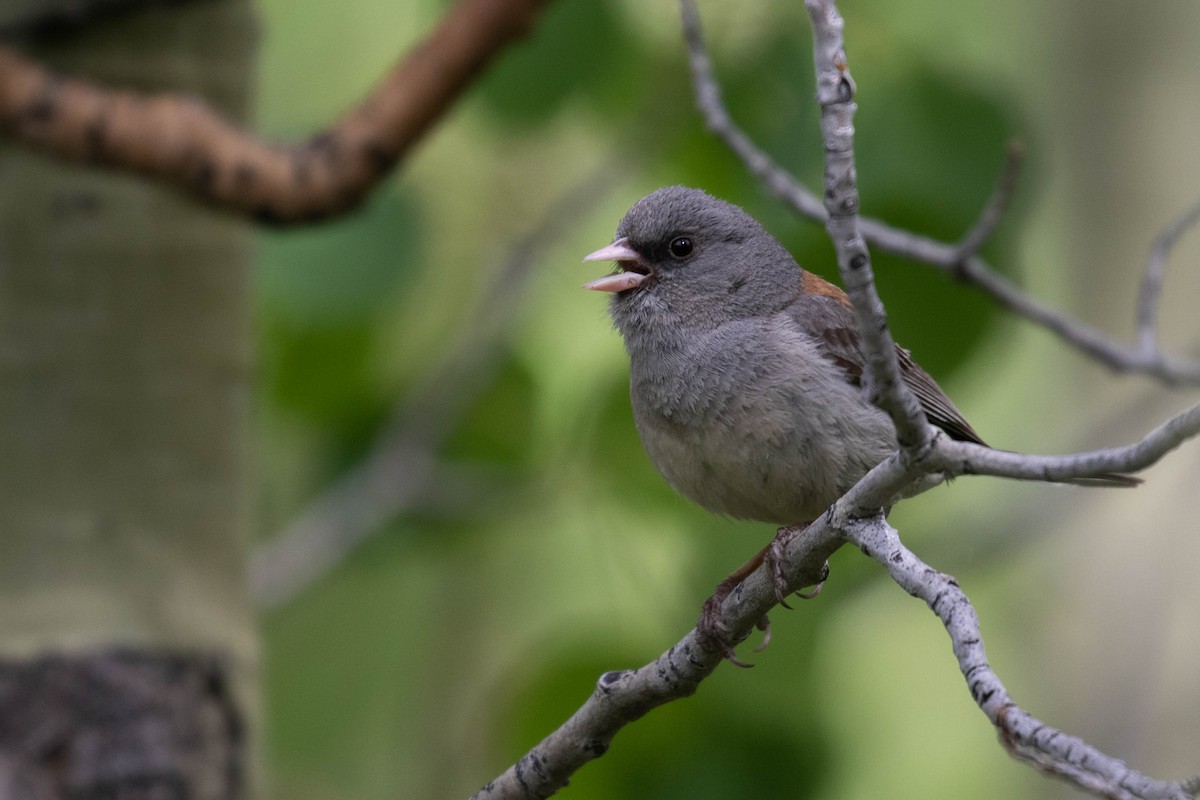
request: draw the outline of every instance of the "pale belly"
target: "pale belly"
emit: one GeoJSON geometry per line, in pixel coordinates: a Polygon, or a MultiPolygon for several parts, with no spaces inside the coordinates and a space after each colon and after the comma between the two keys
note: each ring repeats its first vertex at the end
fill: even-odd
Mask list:
{"type": "Polygon", "coordinates": [[[661,375],[653,375],[653,386],[640,381],[635,369],[630,396],[639,434],[651,460],[675,490],[698,504],[720,514],[783,525],[806,523],[817,517],[867,471],[894,450],[894,429],[883,413],[864,404],[857,388],[847,383],[836,368],[821,361],[797,365],[794,360],[751,369],[729,357],[715,368],[710,357],[704,364],[704,376],[680,373],[675,381],[664,381],[661,375]]]}

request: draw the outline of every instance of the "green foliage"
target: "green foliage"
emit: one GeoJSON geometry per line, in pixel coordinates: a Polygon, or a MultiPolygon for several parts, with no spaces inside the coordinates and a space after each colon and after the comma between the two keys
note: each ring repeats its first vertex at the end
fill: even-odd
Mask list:
{"type": "Polygon", "coordinates": [[[271,413],[281,415],[293,426],[298,426],[324,450],[328,462],[312,466],[328,478],[353,461],[369,443],[394,400],[377,369],[380,321],[406,292],[405,279],[411,277],[420,251],[420,230],[412,204],[398,193],[383,191],[360,214],[313,229],[263,235],[257,276],[261,338],[263,396],[271,413]]]}
{"type": "Polygon", "coordinates": [[[532,457],[527,439],[528,429],[522,425],[513,423],[526,417],[536,401],[536,389],[529,374],[519,363],[506,358],[499,373],[490,386],[483,391],[459,427],[448,440],[443,451],[447,458],[457,461],[515,465],[529,461],[532,457]]]}
{"type": "MultiPolygon", "coordinates": [[[[939,71],[916,62],[907,69],[890,73],[886,82],[863,94],[858,122],[860,131],[859,168],[861,196],[870,200],[872,214],[895,225],[949,241],[960,239],[974,223],[1001,171],[1006,143],[1020,127],[1000,106],[975,89],[949,83],[939,71]]],[[[893,333],[936,376],[944,377],[971,354],[999,314],[995,304],[976,291],[965,289],[934,270],[876,250],[874,259],[879,290],[888,304],[893,333]]],[[[1011,263],[1001,258],[996,265],[1004,272],[1011,263]]]]}
{"type": "Polygon", "coordinates": [[[422,251],[421,222],[415,203],[406,195],[386,188],[373,196],[361,212],[314,228],[265,233],[261,238],[261,254],[257,280],[260,301],[267,314],[299,320],[309,324],[345,321],[361,322],[386,309],[397,293],[403,290],[403,279],[414,271],[413,264],[422,251]]]}
{"type": "Polygon", "coordinates": [[[575,0],[575,2],[551,4],[539,23],[536,35],[524,46],[507,54],[480,82],[478,92],[484,108],[497,120],[518,130],[546,124],[575,97],[609,110],[617,110],[627,99],[626,82],[637,77],[630,67],[643,62],[636,50],[637,42],[621,24],[616,4],[602,0],[575,0]]]}

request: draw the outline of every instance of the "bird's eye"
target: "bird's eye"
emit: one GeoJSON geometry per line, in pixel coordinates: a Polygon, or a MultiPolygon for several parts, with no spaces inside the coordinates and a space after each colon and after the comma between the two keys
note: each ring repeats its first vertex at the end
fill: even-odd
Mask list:
{"type": "Polygon", "coordinates": [[[692,239],[688,237],[681,236],[675,238],[670,242],[669,249],[672,256],[676,258],[683,258],[689,255],[693,251],[694,245],[692,239]]]}

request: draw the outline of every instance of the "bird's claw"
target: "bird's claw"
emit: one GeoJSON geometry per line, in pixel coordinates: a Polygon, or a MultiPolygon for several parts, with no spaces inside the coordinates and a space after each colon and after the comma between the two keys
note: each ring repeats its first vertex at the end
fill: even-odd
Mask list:
{"type": "Polygon", "coordinates": [[[755,647],[753,651],[757,653],[761,652],[767,648],[771,641],[771,627],[769,617],[765,615],[756,623],[756,627],[763,632],[763,638],[760,644],[755,647]]]}
{"type": "Polygon", "coordinates": [[[808,592],[797,591],[790,592],[784,569],[784,552],[788,544],[803,531],[805,527],[798,526],[780,528],[775,537],[763,553],[763,562],[769,572],[777,602],[786,609],[792,610],[785,597],[793,593],[805,600],[813,599],[819,594],[829,573],[828,560],[824,564],[820,581],[808,592]]]}
{"type": "Polygon", "coordinates": [[[806,592],[797,590],[794,594],[805,600],[810,600],[816,598],[820,593],[830,573],[829,564],[827,560],[823,565],[820,580],[814,585],[812,589],[806,592]]]}
{"type": "Polygon", "coordinates": [[[786,609],[792,610],[792,606],[786,602],[788,588],[783,566],[784,549],[793,536],[789,533],[784,533],[790,529],[782,528],[779,533],[772,541],[765,552],[763,560],[768,570],[777,602],[786,609]]]}
{"type": "MultiPolygon", "coordinates": [[[[701,648],[708,652],[720,653],[724,659],[741,668],[748,668],[754,666],[737,658],[734,649],[725,639],[731,633],[721,618],[721,606],[736,584],[727,579],[717,586],[713,593],[703,604],[697,627],[698,640],[701,648]]],[[[761,650],[770,641],[770,629],[769,622],[765,616],[758,623],[759,629],[764,631],[764,642],[755,651],[761,650]]]]}
{"type": "MultiPolygon", "coordinates": [[[[736,666],[745,667],[753,666],[736,658],[733,647],[728,641],[731,632],[722,620],[721,607],[724,601],[743,579],[747,575],[761,563],[765,565],[770,576],[777,602],[785,608],[793,609],[786,601],[789,589],[784,570],[784,550],[793,538],[803,532],[804,526],[779,528],[770,545],[717,586],[711,596],[704,602],[697,625],[697,634],[700,646],[707,652],[717,652],[736,666]]],[[[768,617],[764,615],[755,626],[764,633],[763,640],[753,651],[760,652],[768,646],[771,640],[771,627],[768,617]]],[[[829,572],[828,561],[823,568],[820,581],[810,592],[795,592],[801,599],[812,599],[819,593],[829,572]]]]}

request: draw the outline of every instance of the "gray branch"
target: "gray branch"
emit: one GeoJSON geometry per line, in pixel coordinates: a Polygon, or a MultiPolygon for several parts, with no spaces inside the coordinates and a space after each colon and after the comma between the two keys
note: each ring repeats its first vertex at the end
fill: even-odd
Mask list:
{"type": "MultiPolygon", "coordinates": [[[[894,227],[880,220],[864,217],[859,220],[859,233],[868,243],[884,251],[937,268],[957,280],[976,287],[1011,312],[1030,320],[1116,372],[1146,374],[1170,385],[1200,384],[1200,360],[1168,355],[1156,347],[1133,346],[1121,342],[1097,328],[1038,301],[991,268],[975,251],[979,244],[969,232],[960,243],[947,243],[894,227]]],[[[763,151],[733,121],[723,103],[710,58],[704,43],[699,17],[691,0],[683,0],[683,30],[688,49],[696,102],[710,130],[730,148],[748,170],[762,182],[769,193],[806,217],[825,224],[828,212],[819,198],[763,151]]],[[[1158,292],[1147,293],[1145,287],[1158,285],[1149,275],[1141,293],[1152,308],[1156,304],[1158,292]]],[[[972,230],[989,231],[986,210],[972,230]]],[[[1012,154],[999,183],[1002,188],[1012,170],[1012,154]]]]}
{"type": "Polygon", "coordinates": [[[1057,482],[1108,473],[1133,473],[1142,471],[1185,442],[1200,435],[1200,403],[1175,416],[1153,430],[1137,443],[1125,447],[1101,449],[1089,452],[1057,456],[1036,455],[997,450],[965,442],[954,441],[940,435],[923,459],[924,468],[951,476],[974,474],[1029,480],[1057,482]]]}
{"type": "Polygon", "coordinates": [[[867,381],[872,402],[890,415],[896,428],[898,441],[905,450],[915,451],[929,445],[930,428],[918,401],[901,376],[895,347],[887,326],[886,312],[875,286],[869,252],[859,230],[859,198],[856,183],[854,144],[855,85],[850,74],[842,39],[843,21],[834,4],[805,1],[813,26],[813,53],[825,159],[825,206],[827,214],[825,226],[835,248],[839,270],[847,292],[852,299],[867,366],[867,381]]]}
{"type": "Polygon", "coordinates": [[[977,221],[958,244],[958,260],[961,262],[973,257],[997,228],[1008,208],[1015,192],[1017,178],[1023,158],[1024,152],[1019,142],[1012,141],[1007,148],[1005,164],[995,187],[977,221]]]}
{"type": "Polygon", "coordinates": [[[987,661],[976,610],[953,577],[929,567],[904,546],[897,533],[880,516],[845,528],[847,540],[881,563],[896,582],[910,594],[924,601],[942,622],[952,642],[953,651],[974,701],[999,731],[1002,742],[1012,755],[1094,794],[1116,800],[1145,800],[1154,799],[1191,800],[1193,795],[1186,783],[1155,780],[1134,771],[1122,762],[1073,737],[1043,723],[1017,706],[987,661]]]}
{"type": "Polygon", "coordinates": [[[1197,203],[1177,220],[1162,231],[1155,239],[1139,290],[1136,309],[1136,322],[1139,345],[1143,354],[1152,355],[1158,352],[1157,318],[1163,280],[1169,255],[1180,238],[1200,221],[1200,203],[1197,203]]]}
{"type": "MultiPolygon", "coordinates": [[[[694,694],[700,683],[721,664],[723,656],[700,648],[698,631],[694,629],[654,661],[639,668],[606,673],[599,678],[595,689],[578,711],[507,770],[476,793],[471,800],[544,800],[566,785],[572,774],[586,763],[604,754],[618,730],[659,706],[694,694]]],[[[877,467],[802,536],[792,538],[781,562],[792,589],[797,589],[821,582],[826,561],[842,544],[835,522],[851,516],[845,509],[882,504],[881,498],[893,496],[918,473],[892,459],[887,474],[877,467]]],[[[722,604],[720,624],[728,632],[731,645],[748,639],[758,623],[777,603],[774,586],[766,570],[760,568],[739,585],[722,604]]]]}

